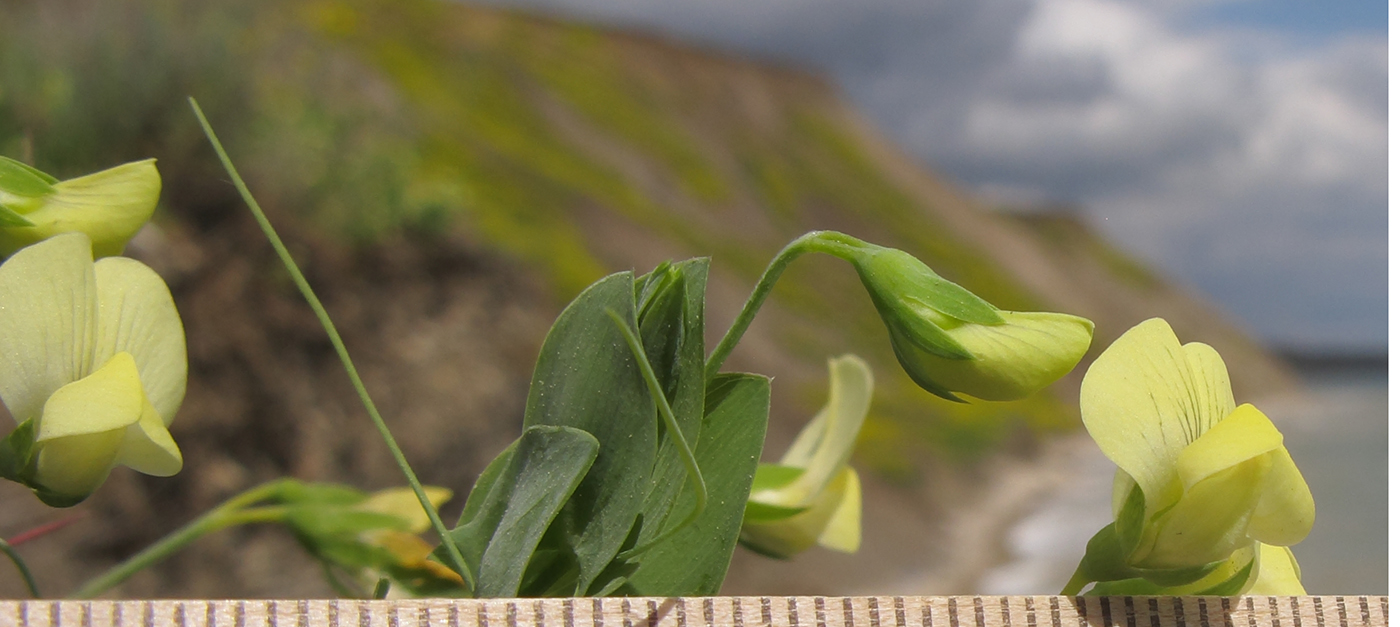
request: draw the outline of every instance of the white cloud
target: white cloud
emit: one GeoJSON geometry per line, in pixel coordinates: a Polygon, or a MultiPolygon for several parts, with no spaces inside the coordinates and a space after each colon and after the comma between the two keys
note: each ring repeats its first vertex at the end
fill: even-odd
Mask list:
{"type": "Polygon", "coordinates": [[[1011,200],[1048,200],[1084,204],[1117,240],[1208,293],[1271,340],[1307,343],[1385,341],[1385,289],[1387,157],[1386,42],[1383,35],[1309,41],[1263,29],[1207,28],[1191,24],[1190,16],[1217,0],[893,0],[862,2],[839,0],[721,0],[681,4],[662,0],[515,0],[512,4],[547,6],[597,20],[661,28],[689,39],[797,62],[828,72],[890,135],[946,173],[978,190],[1011,200]],[[1342,330],[1336,320],[1354,323],[1342,330]]]}

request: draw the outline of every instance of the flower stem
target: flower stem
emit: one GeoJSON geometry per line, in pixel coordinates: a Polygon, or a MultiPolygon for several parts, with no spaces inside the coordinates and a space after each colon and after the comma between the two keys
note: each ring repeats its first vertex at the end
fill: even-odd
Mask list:
{"type": "Polygon", "coordinates": [[[40,598],[40,594],[38,590],[37,584],[31,572],[22,558],[15,552],[10,543],[0,538],[0,552],[3,552],[12,562],[19,572],[27,587],[32,598],[40,598]]]}
{"type": "Polygon", "coordinates": [[[456,570],[470,590],[475,588],[475,582],[457,545],[450,539],[449,532],[429,498],[369,395],[330,317],[235,168],[196,101],[191,97],[189,101],[206,135],[226,170],[269,241],[323,327],[335,350],[361,401],[399,468],[403,473],[440,538],[456,570]]]}
{"type": "Polygon", "coordinates": [[[73,598],[92,598],[121,583],[134,574],[166,558],[203,535],[236,525],[263,522],[277,522],[285,516],[285,509],[278,507],[248,508],[253,504],[271,497],[283,486],[285,480],[276,480],[255,487],[237,495],[133,556],[88,582],[72,594],[73,598]]]}
{"type": "Polygon", "coordinates": [[[776,255],[760,278],[737,318],[712,352],[706,362],[705,373],[706,382],[713,378],[745,332],[782,273],[791,262],[801,255],[812,252],[826,253],[849,261],[860,249],[870,246],[859,239],[834,231],[812,231],[792,241],[776,255]]]}

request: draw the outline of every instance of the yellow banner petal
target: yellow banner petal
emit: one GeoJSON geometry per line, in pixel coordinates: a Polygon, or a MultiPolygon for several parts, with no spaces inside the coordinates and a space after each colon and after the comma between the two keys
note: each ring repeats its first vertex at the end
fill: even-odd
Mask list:
{"type": "Polygon", "coordinates": [[[1222,406],[1222,399],[1229,398],[1229,379],[1223,363],[1210,347],[1197,343],[1183,348],[1168,324],[1160,319],[1151,319],[1133,327],[1106,349],[1088,369],[1081,390],[1082,419],[1088,431],[1104,453],[1143,488],[1148,512],[1160,511],[1169,486],[1177,478],[1176,459],[1185,448],[1233,409],[1222,406]]]}

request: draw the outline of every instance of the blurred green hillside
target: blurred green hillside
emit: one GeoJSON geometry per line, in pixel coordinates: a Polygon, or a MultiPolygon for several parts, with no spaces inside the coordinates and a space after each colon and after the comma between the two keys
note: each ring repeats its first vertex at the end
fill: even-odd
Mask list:
{"type": "MultiPolygon", "coordinates": [[[[176,431],[257,477],[289,471],[313,479],[347,479],[369,473],[359,456],[373,444],[327,445],[294,422],[338,403],[339,376],[259,240],[187,108],[185,96],[197,97],[264,206],[294,243],[352,337],[389,398],[434,398],[396,379],[403,341],[382,333],[423,292],[425,315],[451,310],[458,277],[491,286],[484,297],[519,303],[520,310],[483,305],[486,324],[514,314],[545,321],[576,292],[605,273],[699,255],[712,256],[710,344],[722,333],[766,263],[787,241],[811,229],[834,229],[907,250],[1003,309],[1071,311],[1097,322],[1096,352],[1132,324],[1154,315],[1166,316],[1184,338],[1214,343],[1226,357],[1242,391],[1288,386],[1290,376],[1217,314],[1100,240],[1069,213],[1018,218],[1000,215],[941,181],[882,137],[819,77],[635,34],[434,0],[180,2],[173,0],[71,0],[0,3],[0,152],[64,177],[155,156],[165,181],[158,236],[138,241],[132,249],[170,277],[191,335],[192,389],[176,431]],[[211,414],[228,415],[211,436],[211,414]]],[[[1020,436],[1076,428],[1077,373],[1052,390],[1022,402],[951,404],[927,395],[904,377],[853,271],[832,259],[803,259],[792,267],[728,367],[775,375],[773,438],[785,441],[825,397],[825,358],[852,351],[873,362],[879,392],[859,453],[863,464],[895,479],[918,480],[922,458],[970,462],[1020,436]]],[[[500,446],[463,421],[518,425],[518,409],[507,400],[469,406],[445,399],[423,424],[405,418],[398,428],[456,430],[439,440],[500,446]]],[[[531,342],[501,344],[486,325],[479,338],[502,365],[470,376],[495,382],[490,398],[523,397],[531,342]]],[[[458,458],[424,443],[426,463],[466,486],[488,452],[458,458]]],[[[442,347],[477,328],[448,328],[433,318],[411,326],[424,346],[442,347]]],[[[134,532],[101,546],[114,554],[142,537],[134,532]]],[[[543,325],[529,327],[536,347],[543,325]]]]}

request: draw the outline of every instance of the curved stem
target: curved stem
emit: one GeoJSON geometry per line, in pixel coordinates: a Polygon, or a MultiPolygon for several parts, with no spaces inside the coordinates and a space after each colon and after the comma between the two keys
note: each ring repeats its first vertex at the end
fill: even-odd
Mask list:
{"type": "Polygon", "coordinates": [[[99,576],[89,581],[71,595],[74,598],[91,598],[119,584],[137,572],[159,562],[203,535],[229,527],[243,524],[280,521],[285,514],[285,509],[278,507],[244,508],[274,495],[283,485],[282,479],[257,486],[230,499],[99,576]]]}
{"type": "Polygon", "coordinates": [[[619,554],[618,559],[626,559],[644,552],[697,520],[707,506],[707,489],[692,447],[685,440],[673,411],[666,399],[664,390],[649,363],[641,340],[615,311],[609,310],[607,312],[622,333],[638,364],[656,406],[685,466],[694,487],[696,496],[694,507],[685,520],[645,542],[619,554]]]}
{"type": "Polygon", "coordinates": [[[40,598],[40,593],[38,589],[37,584],[31,572],[22,558],[17,554],[9,543],[0,538],[0,552],[3,552],[12,562],[20,574],[32,598],[40,598]]]}
{"type": "Polygon", "coordinates": [[[761,276],[737,318],[706,360],[705,375],[706,382],[715,376],[746,330],[787,266],[798,257],[809,252],[822,252],[850,261],[853,255],[870,245],[858,239],[835,231],[812,231],[791,242],[778,253],[761,276]]]}
{"type": "Polygon", "coordinates": [[[296,285],[316,315],[332,344],[361,401],[399,468],[403,473],[440,538],[456,570],[470,590],[475,588],[475,582],[458,547],[449,537],[449,532],[403,453],[373,402],[356,370],[345,346],[328,314],[235,168],[196,101],[190,97],[190,103],[206,135],[233,182],[296,285]]]}

